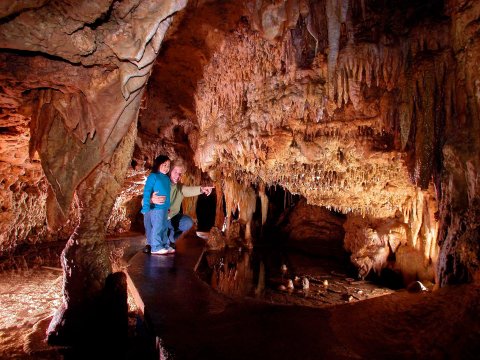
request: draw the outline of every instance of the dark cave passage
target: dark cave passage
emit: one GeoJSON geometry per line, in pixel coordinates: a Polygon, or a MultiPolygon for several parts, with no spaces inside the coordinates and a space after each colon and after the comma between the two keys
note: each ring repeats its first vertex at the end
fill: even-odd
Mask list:
{"type": "Polygon", "coordinates": [[[214,192],[209,196],[202,195],[198,196],[196,208],[197,224],[197,231],[208,232],[213,227],[215,223],[216,207],[217,196],[215,192],[214,192]]]}

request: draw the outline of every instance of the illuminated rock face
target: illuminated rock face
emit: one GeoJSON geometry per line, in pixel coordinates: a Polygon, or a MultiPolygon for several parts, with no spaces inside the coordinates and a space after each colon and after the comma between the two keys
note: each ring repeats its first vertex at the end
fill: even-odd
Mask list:
{"type": "Polygon", "coordinates": [[[0,55],[0,78],[2,82],[0,103],[2,107],[0,150],[3,170],[12,171],[2,175],[2,231],[0,250],[10,250],[16,245],[36,237],[46,240],[61,237],[70,238],[62,255],[62,265],[65,271],[63,291],[64,301],[49,330],[52,340],[67,343],[86,335],[85,329],[93,323],[89,307],[98,303],[107,277],[112,271],[108,252],[104,243],[107,221],[121,188],[132,154],[137,131],[137,118],[144,89],[164,36],[173,19],[172,15],[185,6],[186,0],[170,1],[93,1],[28,1],[0,6],[0,48],[4,49],[0,55]]]}
{"type": "Polygon", "coordinates": [[[345,245],[362,276],[387,266],[387,258],[395,252],[397,259],[396,266],[409,278],[421,278],[445,282],[472,279],[478,267],[478,227],[466,219],[478,218],[478,138],[474,134],[479,127],[478,106],[478,75],[474,70],[474,61],[478,60],[478,36],[464,36],[475,32],[480,6],[474,5],[462,6],[463,1],[427,2],[422,9],[407,3],[397,7],[381,8],[368,1],[359,2],[328,0],[310,4],[300,1],[249,3],[249,24],[243,24],[225,38],[223,45],[213,54],[195,94],[196,112],[200,134],[194,160],[205,171],[215,170],[244,184],[282,185],[292,193],[303,195],[309,203],[334,209],[347,215],[345,245]],[[460,242],[468,246],[462,250],[456,247],[460,242]],[[451,207],[459,201],[464,209],[451,207]]]}

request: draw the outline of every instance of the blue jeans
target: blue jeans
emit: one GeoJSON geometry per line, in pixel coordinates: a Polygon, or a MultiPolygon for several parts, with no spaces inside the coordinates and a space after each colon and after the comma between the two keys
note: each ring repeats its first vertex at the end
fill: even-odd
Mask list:
{"type": "Polygon", "coordinates": [[[169,220],[167,220],[167,224],[169,231],[169,240],[170,244],[175,243],[178,238],[184,232],[189,230],[193,225],[193,221],[188,215],[178,214],[169,220]]]}
{"type": "Polygon", "coordinates": [[[167,232],[168,228],[167,219],[167,209],[153,209],[144,214],[144,223],[146,236],[146,240],[147,244],[151,246],[151,251],[157,251],[161,249],[167,249],[169,246],[169,240],[167,232]]]}

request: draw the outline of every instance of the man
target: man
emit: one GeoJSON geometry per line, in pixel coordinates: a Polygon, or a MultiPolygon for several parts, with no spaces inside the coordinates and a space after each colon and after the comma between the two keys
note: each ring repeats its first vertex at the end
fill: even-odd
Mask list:
{"type": "MultiPolygon", "coordinates": [[[[214,188],[213,186],[188,186],[184,185],[179,181],[185,170],[185,166],[182,162],[177,160],[173,164],[170,173],[171,190],[170,195],[170,206],[167,224],[170,230],[169,238],[171,244],[175,244],[175,242],[181,234],[190,229],[193,225],[193,221],[191,217],[180,213],[182,201],[184,197],[190,197],[202,194],[209,196],[214,188]]],[[[151,200],[153,204],[162,205],[165,201],[165,197],[153,194],[151,200]]],[[[147,246],[144,251],[144,252],[148,253],[147,246]]]]}

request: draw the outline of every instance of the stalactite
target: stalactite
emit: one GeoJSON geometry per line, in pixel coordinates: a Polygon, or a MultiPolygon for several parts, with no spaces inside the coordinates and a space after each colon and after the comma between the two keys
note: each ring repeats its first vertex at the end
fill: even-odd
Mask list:
{"type": "Polygon", "coordinates": [[[428,69],[425,73],[420,75],[420,79],[417,80],[416,89],[416,93],[418,101],[415,104],[416,131],[415,138],[415,161],[414,178],[416,183],[424,189],[428,186],[432,173],[434,152],[435,116],[435,79],[432,73],[432,69],[428,69]]]}
{"type": "MultiPolygon", "coordinates": [[[[287,34],[283,41],[274,46],[243,27],[233,34],[228,47],[213,55],[212,65],[207,65],[196,95],[196,107],[202,136],[196,154],[196,161],[205,171],[215,165],[225,174],[234,174],[240,183],[280,184],[291,193],[298,193],[308,197],[310,203],[325,206],[335,202],[335,208],[351,213],[392,216],[415,191],[407,170],[407,157],[395,151],[415,149],[414,98],[414,85],[424,69],[411,70],[413,40],[398,38],[399,44],[383,41],[377,43],[348,41],[340,45],[340,38],[333,72],[328,68],[330,59],[325,52],[318,53],[310,69],[299,69],[293,58],[292,34],[287,34]],[[356,196],[360,192],[370,199],[367,205],[356,196]],[[375,168],[368,167],[366,161],[378,164],[375,168]],[[250,71],[240,64],[252,64],[250,71]],[[329,93],[334,88],[334,98],[330,98],[329,93]],[[337,154],[342,147],[342,155],[337,154]]],[[[331,1],[325,5],[336,9],[335,16],[323,20],[326,29],[330,20],[337,19],[336,27],[342,23],[341,9],[348,9],[343,1],[331,1]]],[[[424,148],[418,145],[418,150],[421,154],[424,148]]],[[[319,28],[313,28],[320,37],[319,28]]]]}
{"type": "MultiPolygon", "coordinates": [[[[328,29],[328,42],[329,46],[328,61],[328,83],[331,84],[336,68],[339,49],[340,29],[341,23],[345,21],[346,14],[348,7],[348,0],[326,0],[326,10],[328,29]]],[[[329,85],[328,92],[329,97],[332,101],[334,97],[334,89],[329,85]]]]}
{"type": "Polygon", "coordinates": [[[265,185],[262,181],[262,183],[260,183],[259,192],[259,196],[261,201],[262,221],[262,226],[264,225],[267,219],[268,213],[269,201],[267,196],[265,192],[265,185]]]}
{"type": "MultiPolygon", "coordinates": [[[[235,210],[239,210],[239,218],[245,225],[245,240],[247,246],[251,246],[251,224],[252,218],[256,205],[256,195],[253,189],[249,186],[245,186],[232,179],[224,179],[224,192],[227,212],[227,216],[229,220],[229,225],[231,222],[231,215],[235,210]]],[[[227,237],[230,227],[228,224],[227,229],[227,237]]]]}

